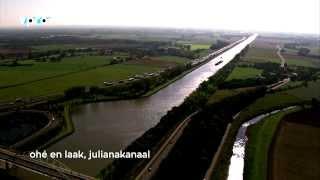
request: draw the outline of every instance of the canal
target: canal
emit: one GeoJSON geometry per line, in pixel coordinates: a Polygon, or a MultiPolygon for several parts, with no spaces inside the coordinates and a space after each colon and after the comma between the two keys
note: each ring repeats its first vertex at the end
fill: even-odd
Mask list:
{"type": "MultiPolygon", "coordinates": [[[[149,129],[158,123],[161,117],[169,110],[173,107],[181,104],[186,97],[199,86],[200,83],[206,80],[234,58],[237,54],[255,39],[257,35],[252,35],[249,38],[220,55],[214,58],[207,63],[198,68],[151,96],[139,99],[115,101],[95,103],[83,105],[76,107],[72,113],[72,118],[75,128],[75,132],[71,135],[65,138],[48,148],[48,152],[55,151],[53,152],[76,151],[80,150],[84,152],[101,150],[106,151],[118,151],[124,148],[149,129]],[[214,64],[223,59],[222,63],[216,66],[214,64]]],[[[96,160],[90,160],[62,159],[61,162],[75,171],[94,176],[105,166],[112,162],[112,159],[96,160]]]]}

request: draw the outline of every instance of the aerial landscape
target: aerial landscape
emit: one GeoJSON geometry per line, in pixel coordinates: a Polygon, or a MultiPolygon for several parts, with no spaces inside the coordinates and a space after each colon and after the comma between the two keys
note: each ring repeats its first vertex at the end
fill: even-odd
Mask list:
{"type": "Polygon", "coordinates": [[[292,7],[282,13],[285,3],[281,2],[272,15],[266,13],[266,7],[273,7],[271,2],[261,1],[262,4],[248,0],[234,3],[240,8],[229,8],[230,2],[213,2],[205,1],[181,4],[176,1],[155,2],[151,3],[144,0],[131,1],[125,6],[114,1],[106,2],[71,1],[67,2],[46,0],[18,1],[0,0],[0,179],[27,180],[67,179],[136,180],[166,180],[175,179],[198,180],[281,180],[320,179],[320,2],[316,0],[292,2],[292,7]],[[211,9],[212,4],[221,6],[219,10],[211,9]],[[296,20],[278,18],[279,14],[296,20]],[[305,13],[295,14],[302,6],[305,13]],[[122,7],[123,15],[115,14],[122,7]],[[165,14],[159,8],[167,8],[165,14]],[[73,8],[73,15],[67,12],[73,8]],[[111,7],[103,10],[103,6],[111,7]]]}

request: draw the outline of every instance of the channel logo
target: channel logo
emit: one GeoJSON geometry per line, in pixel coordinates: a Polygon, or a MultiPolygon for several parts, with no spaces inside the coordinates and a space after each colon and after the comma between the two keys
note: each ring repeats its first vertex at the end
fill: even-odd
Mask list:
{"type": "Polygon", "coordinates": [[[21,20],[22,25],[28,26],[35,25],[43,25],[47,23],[48,23],[48,22],[51,18],[51,17],[35,16],[29,17],[31,16],[24,16],[26,17],[22,17],[21,20]]]}

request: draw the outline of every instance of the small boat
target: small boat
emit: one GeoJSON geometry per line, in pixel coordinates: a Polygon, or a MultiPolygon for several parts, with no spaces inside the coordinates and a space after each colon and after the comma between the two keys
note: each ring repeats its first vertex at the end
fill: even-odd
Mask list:
{"type": "Polygon", "coordinates": [[[219,61],[216,63],[215,62],[215,66],[216,66],[222,63],[224,61],[221,60],[219,61]]]}

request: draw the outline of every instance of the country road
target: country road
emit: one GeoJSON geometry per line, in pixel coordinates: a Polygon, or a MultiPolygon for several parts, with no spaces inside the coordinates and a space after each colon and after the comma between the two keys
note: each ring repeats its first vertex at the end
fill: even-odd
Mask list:
{"type": "Polygon", "coordinates": [[[161,163],[163,159],[165,159],[180,137],[183,133],[183,131],[187,126],[191,120],[193,116],[199,112],[198,110],[187,117],[184,121],[180,123],[177,127],[167,139],[159,149],[153,156],[146,166],[143,169],[137,176],[135,179],[138,180],[144,180],[151,179],[151,177],[155,174],[161,163]]]}
{"type": "Polygon", "coordinates": [[[281,67],[283,68],[285,66],[286,60],[281,54],[281,51],[282,49],[280,45],[277,45],[277,50],[278,48],[277,54],[279,57],[281,61],[281,67]]]}

